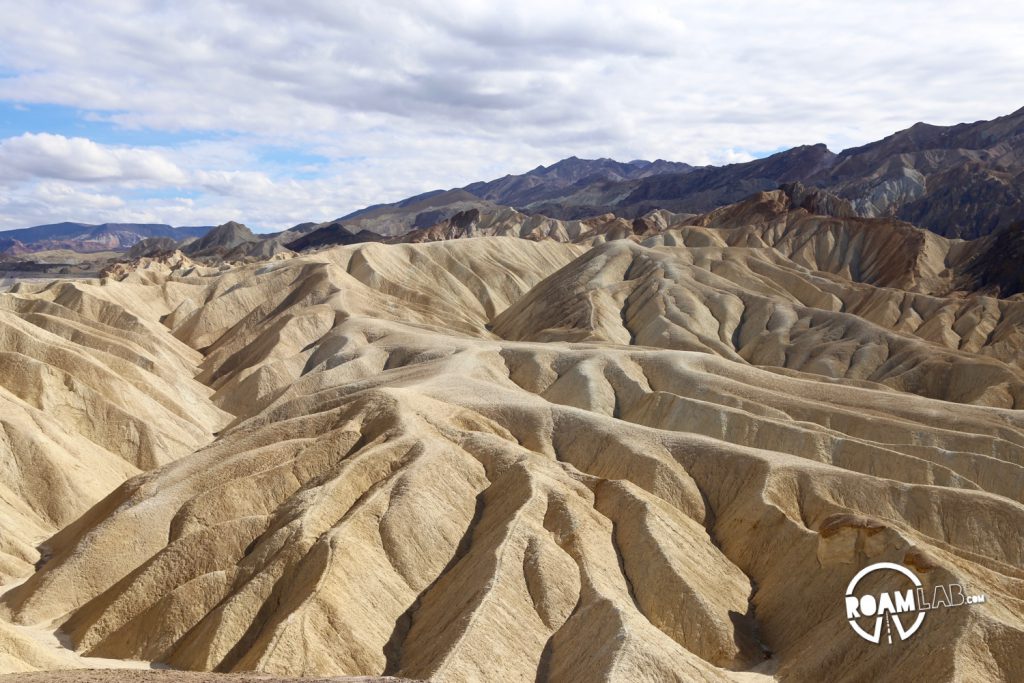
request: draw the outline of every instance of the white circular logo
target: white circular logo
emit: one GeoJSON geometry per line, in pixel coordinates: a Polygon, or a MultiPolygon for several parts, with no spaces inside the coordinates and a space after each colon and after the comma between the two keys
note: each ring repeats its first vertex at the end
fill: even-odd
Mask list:
{"type": "Polygon", "coordinates": [[[906,640],[916,632],[922,624],[925,614],[918,602],[918,589],[922,588],[922,583],[912,571],[900,565],[889,562],[880,562],[868,566],[856,574],[850,582],[846,591],[846,613],[850,626],[859,636],[870,642],[877,644],[881,641],[884,623],[887,642],[891,645],[894,629],[899,640],[906,640]],[[856,593],[857,584],[866,576],[875,572],[890,572],[897,572],[911,582],[912,587],[902,590],[886,592],[877,595],[856,593]],[[873,619],[872,631],[865,630],[857,620],[873,619]],[[913,619],[908,628],[904,628],[904,622],[913,619]]]}

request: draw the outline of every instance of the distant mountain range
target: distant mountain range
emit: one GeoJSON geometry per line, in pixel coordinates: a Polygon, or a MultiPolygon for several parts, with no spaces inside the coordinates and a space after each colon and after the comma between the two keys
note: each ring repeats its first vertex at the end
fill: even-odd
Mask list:
{"type": "MultiPolygon", "coordinates": [[[[698,215],[791,182],[823,190],[842,201],[855,216],[893,218],[909,222],[946,237],[972,239],[996,233],[1024,218],[1024,107],[1010,115],[987,121],[943,127],[920,123],[873,143],[835,153],[822,144],[800,146],[746,163],[699,167],[662,160],[621,162],[606,158],[590,160],[573,157],[519,174],[457,188],[427,192],[394,203],[374,205],[325,223],[305,223],[277,234],[256,236],[218,235],[217,252],[226,252],[252,242],[271,239],[276,250],[317,230],[327,229],[295,245],[305,248],[328,241],[349,242],[401,236],[433,228],[469,211],[496,216],[511,208],[522,214],[562,220],[579,220],[609,214],[632,220],[656,210],[698,215]]],[[[171,239],[178,242],[206,236],[211,227],[174,227],[157,224],[103,224],[61,223],[0,232],[0,253],[13,256],[50,249],[66,249],[79,252],[126,251],[147,239],[171,239]]],[[[142,244],[142,251],[154,251],[157,242],[142,244]]]]}
{"type": "Polygon", "coordinates": [[[0,232],[0,253],[16,256],[23,254],[53,249],[63,249],[83,253],[107,251],[126,251],[139,242],[148,238],[169,238],[177,241],[201,237],[210,230],[210,226],[178,227],[162,224],[131,224],[109,223],[97,225],[73,222],[58,223],[0,232]]]}
{"type": "Polygon", "coordinates": [[[865,217],[893,217],[916,224],[944,236],[969,239],[997,232],[1024,216],[1024,113],[1023,109],[994,120],[944,127],[920,123],[875,142],[836,154],[822,144],[801,146],[746,163],[698,167],[660,160],[622,163],[608,159],[586,160],[573,157],[529,172],[451,190],[429,192],[396,203],[373,206],[337,219],[352,228],[394,235],[435,224],[469,208],[491,213],[497,205],[560,219],[580,219],[611,212],[630,219],[659,208],[684,213],[702,213],[792,181],[821,188],[850,201],[856,214],[865,217]]]}

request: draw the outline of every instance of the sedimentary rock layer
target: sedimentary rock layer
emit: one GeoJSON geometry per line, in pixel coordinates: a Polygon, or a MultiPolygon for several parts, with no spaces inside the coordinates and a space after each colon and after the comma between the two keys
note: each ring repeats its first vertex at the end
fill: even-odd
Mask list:
{"type": "MultiPolygon", "coordinates": [[[[789,213],[788,208],[718,226],[715,215],[633,239],[574,244],[495,237],[409,245],[358,244],[263,263],[217,269],[152,261],[108,281],[22,289],[2,297],[5,353],[28,347],[16,331],[60,305],[33,357],[39,378],[22,384],[51,387],[104,417],[51,426],[66,439],[95,444],[86,456],[114,470],[77,505],[35,526],[12,516],[22,543],[9,577],[22,581],[1,598],[10,643],[34,628],[56,627],[69,647],[84,656],[155,662],[193,671],[258,671],[280,676],[387,675],[436,680],[811,680],[895,680],[894,650],[867,643],[851,632],[841,606],[846,584],[861,567],[876,561],[902,562],[932,582],[962,582],[990,596],[986,604],[929,614],[925,628],[899,648],[899,668],[926,679],[1019,677],[1024,639],[1024,426],[1019,301],[961,293],[947,297],[957,245],[933,236],[872,234],[867,224],[789,213]],[[111,386],[76,393],[59,373],[74,369],[52,348],[74,355],[111,386]],[[151,430],[152,449],[119,451],[115,435],[151,430]],[[121,409],[117,396],[148,412],[121,409]]],[[[45,469],[23,468],[10,500],[40,519],[45,469]]],[[[4,666],[46,666],[15,655],[4,666]]],[[[47,425],[40,417],[29,435],[40,440],[47,425]]],[[[27,415],[40,400],[16,396],[27,415]]]]}

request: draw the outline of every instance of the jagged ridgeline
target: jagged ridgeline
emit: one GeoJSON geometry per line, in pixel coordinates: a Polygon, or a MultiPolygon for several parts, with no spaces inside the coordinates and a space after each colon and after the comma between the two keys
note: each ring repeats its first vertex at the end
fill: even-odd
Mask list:
{"type": "Polygon", "coordinates": [[[520,174],[449,190],[435,190],[394,203],[374,205],[325,223],[303,223],[278,233],[257,236],[233,222],[217,228],[137,224],[103,224],[61,223],[0,233],[0,259],[39,259],[47,263],[57,262],[60,250],[82,253],[130,252],[130,258],[155,255],[177,248],[228,260],[267,258],[286,249],[301,251],[321,246],[372,241],[437,239],[452,232],[450,221],[465,222],[468,215],[501,216],[513,211],[536,220],[578,221],[608,214],[631,220],[660,210],[680,214],[702,214],[792,182],[825,191],[846,202],[852,216],[899,219],[951,238],[976,239],[1004,231],[1020,221],[1024,207],[1024,109],[993,120],[945,127],[920,123],[875,142],[835,153],[822,144],[800,146],[757,160],[723,166],[698,166],[661,160],[620,162],[609,159],[586,160],[573,157],[520,174]]]}

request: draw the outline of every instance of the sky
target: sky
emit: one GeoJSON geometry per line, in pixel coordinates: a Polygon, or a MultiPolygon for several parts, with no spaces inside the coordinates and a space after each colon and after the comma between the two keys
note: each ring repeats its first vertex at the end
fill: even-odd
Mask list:
{"type": "Polygon", "coordinates": [[[529,170],[565,158],[666,159],[704,165],[744,161],[800,144],[826,143],[834,152],[879,138],[920,121],[943,125],[993,118],[1024,107],[1024,7],[1018,2],[858,1],[854,2],[602,1],[421,2],[313,0],[217,2],[122,0],[0,1],[0,230],[60,221],[135,222],[205,225],[237,220],[264,231],[339,217],[364,206],[529,170]]]}

